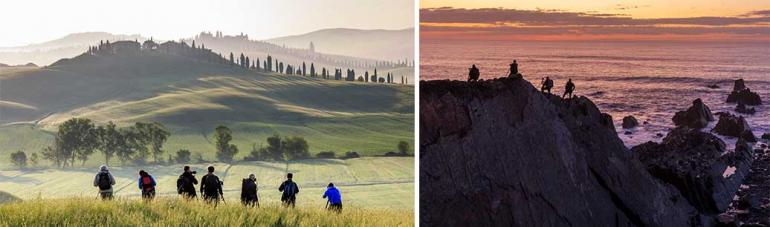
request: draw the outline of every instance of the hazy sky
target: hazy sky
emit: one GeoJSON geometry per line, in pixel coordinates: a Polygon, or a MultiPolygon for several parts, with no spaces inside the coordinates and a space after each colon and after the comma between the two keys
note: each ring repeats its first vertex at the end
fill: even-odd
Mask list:
{"type": "Polygon", "coordinates": [[[408,0],[248,0],[196,0],[192,1],[172,0],[11,0],[0,3],[0,19],[3,23],[0,38],[0,47],[16,46],[47,41],[61,37],[71,33],[101,31],[119,34],[140,34],[144,36],[152,36],[158,39],[175,39],[192,36],[202,31],[211,31],[220,30],[227,34],[247,33],[251,39],[263,39],[304,33],[326,28],[397,29],[414,27],[414,0],[408,0]]]}
{"type": "Polygon", "coordinates": [[[421,39],[531,40],[665,40],[688,41],[735,41],[770,42],[770,1],[762,0],[727,1],[715,0],[683,0],[679,1],[659,0],[614,0],[572,1],[550,0],[533,1],[495,0],[424,0],[420,2],[421,39]]]}

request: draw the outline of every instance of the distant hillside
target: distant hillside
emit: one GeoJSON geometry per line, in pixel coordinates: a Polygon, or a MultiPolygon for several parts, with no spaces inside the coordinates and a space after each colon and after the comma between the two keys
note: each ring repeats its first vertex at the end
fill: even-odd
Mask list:
{"type": "Polygon", "coordinates": [[[95,45],[101,40],[109,40],[113,41],[120,40],[134,40],[143,41],[147,39],[139,35],[130,35],[114,34],[103,32],[86,32],[84,33],[73,33],[61,38],[45,42],[16,47],[0,47],[0,62],[12,65],[23,64],[31,62],[38,65],[48,65],[62,58],[70,58],[76,56],[84,51],[90,45],[95,45]]]}
{"type": "Polygon", "coordinates": [[[0,191],[0,204],[5,203],[12,202],[21,201],[21,200],[14,196],[6,192],[0,191]]]}
{"type": "Polygon", "coordinates": [[[367,30],[339,28],[321,30],[299,35],[282,37],[265,40],[278,45],[285,45],[289,47],[300,48],[308,48],[310,43],[313,41],[316,51],[326,53],[352,56],[390,61],[409,59],[409,61],[413,60],[414,52],[414,28],[398,30],[367,30]]]}
{"type": "Polygon", "coordinates": [[[45,68],[26,68],[0,72],[0,125],[0,156],[16,150],[38,151],[49,144],[52,138],[50,133],[61,123],[73,117],[87,117],[101,124],[111,120],[120,125],[132,124],[137,121],[160,121],[171,130],[172,134],[165,149],[170,152],[185,148],[208,157],[214,157],[210,134],[217,125],[223,124],[233,129],[235,142],[242,151],[237,155],[242,157],[272,134],[304,136],[310,144],[312,153],[327,151],[342,153],[353,150],[368,154],[379,154],[395,150],[398,140],[413,141],[413,86],[391,84],[377,84],[328,80],[245,69],[224,62],[216,53],[161,44],[156,51],[138,51],[127,48],[139,45],[126,42],[111,44],[123,52],[100,51],[82,54],[72,59],[63,59],[45,68]]]}

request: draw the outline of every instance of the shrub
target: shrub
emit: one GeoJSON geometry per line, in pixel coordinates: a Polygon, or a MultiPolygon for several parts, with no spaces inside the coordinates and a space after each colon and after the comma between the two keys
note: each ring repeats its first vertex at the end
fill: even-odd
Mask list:
{"type": "Polygon", "coordinates": [[[359,158],[360,156],[357,152],[353,151],[348,151],[350,152],[346,152],[346,154],[342,157],[340,158],[342,159],[346,159],[359,158]]]}
{"type": "Polygon", "coordinates": [[[316,154],[317,159],[318,158],[327,159],[332,159],[336,157],[336,154],[332,151],[323,151],[316,154]]]}
{"type": "Polygon", "coordinates": [[[185,149],[181,149],[176,152],[176,158],[175,158],[177,163],[189,163],[191,159],[190,156],[191,156],[191,152],[189,150],[185,149]]]}

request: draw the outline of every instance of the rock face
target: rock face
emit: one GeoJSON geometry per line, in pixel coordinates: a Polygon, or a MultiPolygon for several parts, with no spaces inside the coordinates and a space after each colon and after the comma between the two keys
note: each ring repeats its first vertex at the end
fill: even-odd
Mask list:
{"type": "Polygon", "coordinates": [[[729,103],[736,103],[748,105],[761,105],[762,103],[760,96],[756,92],[751,92],[749,88],[745,86],[745,83],[743,79],[739,79],[735,81],[733,91],[728,96],[726,101],[729,103]]]}
{"type": "Polygon", "coordinates": [[[420,224],[426,226],[689,226],[698,222],[696,210],[671,186],[654,179],[639,162],[632,159],[631,154],[616,134],[611,117],[599,111],[591,101],[584,97],[573,98],[569,103],[555,96],[542,94],[527,81],[519,79],[497,79],[482,82],[468,83],[456,81],[422,81],[420,87],[420,167],[420,224]]]}
{"type": "Polygon", "coordinates": [[[639,124],[639,123],[636,118],[635,118],[632,116],[627,116],[623,118],[622,127],[622,128],[627,129],[633,128],[638,126],[639,124]]]}
{"type": "Polygon", "coordinates": [[[714,121],[713,115],[708,107],[698,98],[692,102],[692,106],[685,111],[680,111],[676,113],[672,120],[676,126],[686,126],[692,128],[702,128],[706,126],[710,121],[714,121]]]}
{"type": "Polygon", "coordinates": [[[737,116],[727,113],[721,113],[717,124],[712,131],[718,134],[726,136],[739,137],[749,142],[756,142],[756,138],[753,133],[749,125],[745,119],[741,116],[737,116]]]}
{"type": "Polygon", "coordinates": [[[738,103],[738,104],[735,110],[736,112],[746,114],[752,114],[756,113],[756,112],[755,108],[751,107],[750,108],[746,106],[746,105],[742,103],[738,103]]]}
{"type": "Polygon", "coordinates": [[[725,149],[725,143],[712,134],[683,127],[675,129],[666,136],[661,143],[648,142],[632,148],[634,157],[646,165],[647,169],[651,174],[667,183],[674,185],[689,202],[704,214],[713,215],[723,212],[728,207],[744,178],[748,173],[753,158],[750,150],[742,148],[724,155],[725,149]]]}

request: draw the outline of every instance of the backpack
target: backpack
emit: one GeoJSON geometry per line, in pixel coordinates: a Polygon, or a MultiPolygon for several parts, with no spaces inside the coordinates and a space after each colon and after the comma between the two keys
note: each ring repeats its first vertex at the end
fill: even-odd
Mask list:
{"type": "Polygon", "coordinates": [[[145,191],[149,191],[154,188],[152,181],[153,181],[150,175],[146,176],[148,177],[142,177],[142,189],[145,191]]]}
{"type": "Polygon", "coordinates": [[[216,193],[219,186],[220,187],[221,186],[218,177],[212,174],[213,175],[209,175],[205,176],[205,178],[204,182],[202,182],[205,186],[205,191],[207,192],[216,193]]]}
{"type": "Polygon", "coordinates": [[[111,181],[109,175],[109,173],[105,172],[100,172],[98,176],[98,186],[100,190],[107,190],[112,188],[111,181]]]}
{"type": "Polygon", "coordinates": [[[290,182],[286,182],[284,189],[283,194],[290,197],[295,195],[296,193],[296,184],[292,181],[290,182]]]}
{"type": "Polygon", "coordinates": [[[177,181],[177,190],[178,194],[182,194],[184,192],[185,186],[187,183],[187,179],[182,175],[181,174],[177,181]]]}

